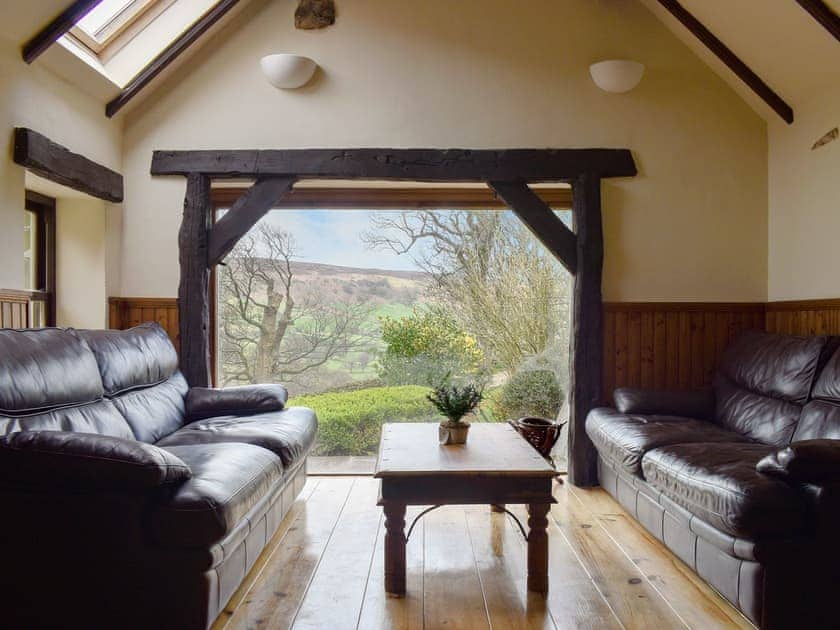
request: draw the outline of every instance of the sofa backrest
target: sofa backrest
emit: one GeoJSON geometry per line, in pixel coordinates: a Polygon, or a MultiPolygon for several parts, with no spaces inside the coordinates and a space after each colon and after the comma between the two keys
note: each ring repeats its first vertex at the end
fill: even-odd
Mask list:
{"type": "Polygon", "coordinates": [[[135,438],[144,442],[153,443],[181,427],[185,421],[184,400],[188,387],[184,378],[178,370],[178,356],[165,330],[156,323],[147,323],[125,330],[79,330],[74,333],[87,343],[96,358],[104,389],[104,395],[111,400],[130,426],[135,438]]]}
{"type": "Polygon", "coordinates": [[[798,424],[803,405],[808,401],[828,338],[824,336],[804,337],[771,334],[757,331],[746,331],[733,340],[725,352],[713,384],[716,396],[716,421],[722,426],[755,440],[780,447],[789,443],[798,424]]]}
{"type": "Polygon", "coordinates": [[[840,349],[837,349],[831,356],[819,374],[813,389],[811,399],[805,406],[793,437],[793,441],[812,439],[840,439],[840,349]]]}
{"type": "Polygon", "coordinates": [[[24,330],[0,329],[0,435],[26,430],[61,430],[103,434],[132,439],[133,435],[126,421],[111,402],[103,398],[104,390],[95,356],[86,342],[66,330],[55,328],[24,330]]]}

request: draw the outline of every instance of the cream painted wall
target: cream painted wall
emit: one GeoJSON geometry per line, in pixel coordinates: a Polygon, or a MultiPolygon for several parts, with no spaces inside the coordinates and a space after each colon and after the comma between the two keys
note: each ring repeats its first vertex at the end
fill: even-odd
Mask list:
{"type": "Polygon", "coordinates": [[[811,151],[815,141],[832,128],[840,126],[840,82],[827,85],[808,102],[797,103],[794,125],[770,124],[769,136],[769,300],[784,300],[840,297],[840,173],[840,139],[811,151]]]}
{"type": "Polygon", "coordinates": [[[106,203],[93,198],[58,198],[56,212],[56,258],[57,266],[56,325],[80,328],[103,328],[107,326],[106,259],[106,203]]]}
{"type": "Polygon", "coordinates": [[[23,241],[22,237],[25,170],[12,162],[13,140],[13,128],[17,126],[31,127],[54,140],[107,166],[119,170],[121,165],[121,122],[105,119],[103,105],[39,66],[37,62],[29,67],[20,58],[19,43],[0,39],[0,131],[3,135],[4,154],[0,162],[0,250],[2,257],[0,268],[0,288],[21,289],[23,282],[23,241]]]}
{"type": "Polygon", "coordinates": [[[121,274],[122,296],[175,296],[178,282],[177,239],[184,188],[183,178],[150,178],[149,169],[153,149],[348,147],[630,147],[641,171],[638,177],[604,184],[606,249],[604,288],[606,300],[765,300],[767,293],[767,151],[765,122],[640,4],[626,0],[530,0],[526,5],[503,0],[426,1],[358,0],[343,3],[336,26],[310,33],[293,29],[293,0],[255,1],[232,24],[126,117],[123,161],[127,199],[121,219],[121,274]],[[323,68],[309,87],[295,91],[276,91],[261,76],[258,61],[262,55],[285,51],[309,55],[323,68]],[[647,63],[647,74],[638,88],[625,96],[600,93],[588,76],[589,63],[612,57],[631,57],[647,63]]]}

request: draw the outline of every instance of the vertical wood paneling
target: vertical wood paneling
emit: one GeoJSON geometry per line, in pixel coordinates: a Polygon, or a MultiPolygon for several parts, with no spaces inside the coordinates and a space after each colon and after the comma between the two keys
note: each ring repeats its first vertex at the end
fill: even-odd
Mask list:
{"type": "Polygon", "coordinates": [[[44,295],[37,292],[33,292],[17,290],[6,290],[0,289],[0,328],[26,328],[30,326],[29,316],[30,310],[30,303],[34,301],[39,302],[43,302],[43,297],[37,297],[37,295],[44,295]]]}
{"type": "Polygon", "coordinates": [[[604,402],[610,402],[615,387],[630,386],[661,388],[695,388],[709,384],[721,355],[732,336],[748,328],[763,328],[765,304],[747,303],[608,303],[604,305],[604,402]]]}
{"type": "Polygon", "coordinates": [[[179,339],[179,318],[176,298],[134,298],[112,297],[109,301],[109,327],[113,329],[126,329],[145,322],[156,322],[164,328],[172,340],[177,350],[180,346],[179,339]]]}
{"type": "Polygon", "coordinates": [[[773,302],[766,305],[765,326],[767,331],[777,333],[797,335],[840,335],[840,299],[773,302]]]}

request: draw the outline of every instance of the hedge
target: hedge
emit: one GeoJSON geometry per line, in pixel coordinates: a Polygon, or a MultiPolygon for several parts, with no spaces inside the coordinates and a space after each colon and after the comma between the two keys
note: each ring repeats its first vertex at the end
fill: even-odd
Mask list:
{"type": "Polygon", "coordinates": [[[341,392],[331,392],[298,396],[289,401],[289,406],[305,406],[315,410],[319,421],[318,439],[314,454],[330,456],[339,455],[371,455],[377,452],[382,425],[386,422],[415,421],[430,421],[440,419],[426,396],[430,391],[427,387],[409,385],[405,386],[377,387],[341,392]]]}

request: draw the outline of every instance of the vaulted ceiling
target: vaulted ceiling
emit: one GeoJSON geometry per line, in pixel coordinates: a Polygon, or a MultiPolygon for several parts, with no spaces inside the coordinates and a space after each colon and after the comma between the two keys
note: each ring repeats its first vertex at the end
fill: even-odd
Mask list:
{"type": "MultiPolygon", "coordinates": [[[[840,79],[840,43],[795,0],[681,0],[681,4],[710,30],[796,111],[798,105],[804,105],[820,97],[821,92],[836,85],[840,79]]],[[[776,114],[656,0],[639,0],[651,11],[680,39],[713,69],[766,120],[783,124],[776,114]]],[[[0,37],[21,44],[69,5],[69,0],[28,0],[4,9],[3,19],[0,23],[0,37]]],[[[840,0],[826,0],[826,4],[840,14],[840,0]]]]}

